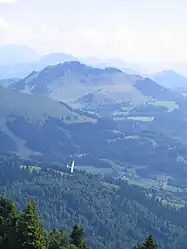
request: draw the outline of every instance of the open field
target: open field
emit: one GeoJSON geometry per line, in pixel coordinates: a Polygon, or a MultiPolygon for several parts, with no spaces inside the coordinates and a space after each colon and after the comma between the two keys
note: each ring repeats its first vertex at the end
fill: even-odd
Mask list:
{"type": "Polygon", "coordinates": [[[154,117],[144,116],[130,116],[126,118],[129,120],[141,121],[146,122],[150,122],[154,120],[154,117]]]}
{"type": "Polygon", "coordinates": [[[168,109],[168,112],[170,112],[174,110],[179,108],[178,104],[177,104],[173,101],[154,101],[156,102],[149,103],[151,104],[158,107],[164,107],[168,109]]]}
{"type": "Polygon", "coordinates": [[[104,174],[102,173],[106,174],[110,174],[114,173],[114,170],[111,168],[96,168],[92,166],[78,166],[78,164],[76,168],[80,170],[84,170],[91,173],[96,174],[104,174]]]}

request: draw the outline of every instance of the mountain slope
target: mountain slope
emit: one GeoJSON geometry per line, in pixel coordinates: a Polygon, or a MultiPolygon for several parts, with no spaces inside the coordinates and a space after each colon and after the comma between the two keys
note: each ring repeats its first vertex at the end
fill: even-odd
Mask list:
{"type": "Polygon", "coordinates": [[[71,157],[75,158],[78,163],[90,171],[94,170],[115,175],[123,175],[124,168],[131,166],[136,169],[136,175],[148,177],[152,173],[167,173],[174,178],[175,183],[179,183],[182,177],[186,175],[186,164],[187,160],[186,147],[187,132],[185,128],[187,123],[186,99],[181,96],[161,86],[152,80],[134,76],[127,75],[118,69],[112,68],[101,69],[89,67],[78,62],[70,62],[54,66],[50,66],[39,72],[34,72],[27,77],[12,85],[15,90],[3,89],[0,100],[1,130],[1,151],[15,151],[22,156],[32,158],[45,159],[50,161],[65,162],[71,157]],[[74,110],[66,105],[48,98],[60,99],[82,110],[74,110]],[[30,95],[24,94],[18,91],[31,93],[30,95]],[[137,166],[146,167],[138,170],[137,166]],[[147,152],[142,155],[142,151],[147,152]]]}
{"type": "Polygon", "coordinates": [[[165,197],[162,197],[162,201],[158,201],[157,192],[153,193],[141,189],[136,187],[129,186],[125,181],[88,174],[76,170],[72,176],[63,166],[57,170],[51,166],[43,165],[43,167],[35,166],[31,166],[26,169],[23,165],[23,161],[5,156],[0,156],[0,191],[8,197],[14,200],[20,209],[24,208],[29,199],[37,200],[40,213],[45,222],[46,228],[62,228],[69,231],[74,224],[83,224],[86,231],[86,239],[91,247],[100,249],[109,248],[119,249],[132,248],[138,241],[142,241],[151,232],[157,241],[160,249],[185,249],[187,245],[186,235],[187,217],[187,212],[186,207],[179,210],[164,203],[165,197]]]}
{"type": "Polygon", "coordinates": [[[25,77],[31,73],[33,71],[39,71],[50,65],[55,65],[69,61],[78,61],[78,59],[71,55],[63,53],[51,53],[53,54],[49,54],[42,57],[39,57],[31,62],[25,61],[21,58],[16,62],[7,64],[2,62],[2,66],[0,63],[0,79],[3,78],[20,78],[25,77]]]}
{"type": "Polygon", "coordinates": [[[149,77],[151,78],[161,85],[165,87],[170,89],[181,88],[187,89],[187,77],[184,76],[179,74],[174,71],[170,70],[166,70],[168,71],[163,71],[158,73],[151,76],[149,77]]]}
{"type": "Polygon", "coordinates": [[[131,76],[126,74],[119,70],[114,68],[110,68],[102,69],[89,67],[85,65],[78,62],[68,62],[60,65],[47,67],[40,72],[34,72],[25,78],[21,80],[12,86],[15,89],[22,91],[26,91],[28,88],[29,93],[42,95],[47,96],[54,99],[61,100],[68,102],[74,101],[79,98],[91,92],[93,93],[99,91],[103,92],[103,93],[108,95],[116,101],[123,101],[141,102],[146,101],[147,98],[144,98],[137,90],[135,86],[136,80],[141,79],[141,77],[137,76],[131,76]]]}
{"type": "MultiPolygon", "coordinates": [[[[87,122],[91,122],[94,120],[87,117],[79,114],[75,112],[70,108],[66,104],[40,97],[25,94],[12,90],[5,88],[0,87],[0,151],[15,151],[20,155],[25,157],[29,157],[33,155],[42,155],[41,152],[45,154],[49,148],[56,140],[57,138],[53,140],[51,136],[55,131],[55,129],[53,133],[53,127],[49,128],[48,133],[44,135],[43,131],[45,131],[44,128],[51,119],[59,120],[63,124],[81,123],[87,122]],[[29,146],[28,143],[29,137],[34,142],[35,146],[29,146]],[[49,139],[45,146],[44,146],[44,142],[45,138],[49,139]],[[43,151],[42,147],[37,145],[41,144],[47,149],[43,151]],[[50,138],[51,140],[51,145],[50,144],[50,138]],[[35,137],[30,137],[33,135],[35,137]]],[[[58,138],[58,142],[61,143],[61,147],[58,143],[59,149],[64,145],[61,140],[69,137],[62,128],[62,136],[58,138]]],[[[58,134],[58,129],[56,129],[56,133],[58,134]]],[[[69,138],[70,142],[72,140],[69,138]]]]}
{"type": "Polygon", "coordinates": [[[79,109],[102,116],[108,116],[116,118],[116,113],[118,118],[125,118],[131,115],[133,109],[139,106],[148,106],[153,109],[157,109],[161,112],[174,110],[182,106],[186,106],[186,99],[181,95],[161,86],[153,80],[135,75],[129,75],[116,68],[107,68],[103,69],[90,67],[80,63],[81,62],[74,61],[47,67],[39,72],[34,72],[9,87],[22,92],[46,97],[60,101],[64,101],[74,108],[79,109]],[[168,107],[172,105],[172,109],[168,107]]]}
{"type": "Polygon", "coordinates": [[[19,78],[11,78],[7,79],[0,79],[0,86],[8,87],[13,84],[14,84],[20,80],[19,78]]]}
{"type": "Polygon", "coordinates": [[[39,121],[44,121],[49,118],[55,118],[60,119],[67,123],[72,122],[83,122],[88,120],[87,118],[80,115],[74,112],[64,104],[59,102],[40,97],[25,94],[6,88],[0,87],[0,115],[1,119],[5,119],[12,115],[23,116],[29,119],[39,121]]]}
{"type": "Polygon", "coordinates": [[[11,45],[7,45],[5,46],[0,46],[0,58],[1,58],[0,62],[0,66],[5,66],[13,64],[22,63],[27,63],[35,61],[39,59],[39,55],[34,51],[30,48],[26,46],[22,45],[22,46],[11,45]]]}
{"type": "MultiPolygon", "coordinates": [[[[176,140],[158,132],[165,131],[161,124],[157,124],[159,120],[149,125],[144,125],[139,121],[131,119],[127,119],[122,121],[115,121],[111,119],[96,119],[90,118],[83,113],[75,111],[66,104],[38,96],[28,95],[9,89],[0,88],[0,151],[6,152],[13,151],[19,155],[26,158],[34,158],[40,160],[53,161],[66,163],[72,156],[76,161],[76,163],[89,171],[93,169],[98,172],[120,176],[126,175],[125,169],[132,166],[135,170],[135,177],[141,175],[146,178],[151,174],[161,174],[166,173],[175,179],[175,183],[179,183],[182,178],[186,176],[187,147],[176,140]],[[147,151],[143,155],[142,151],[147,151]],[[147,165],[139,169],[138,167],[147,165]]],[[[185,139],[185,133],[181,134],[185,139]]],[[[170,130],[168,126],[166,131],[170,130]]]]}

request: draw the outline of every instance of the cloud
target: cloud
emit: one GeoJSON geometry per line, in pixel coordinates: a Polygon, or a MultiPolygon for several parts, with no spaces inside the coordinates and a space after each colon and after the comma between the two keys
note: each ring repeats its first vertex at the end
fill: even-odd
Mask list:
{"type": "Polygon", "coordinates": [[[38,29],[32,37],[30,41],[33,45],[41,50],[56,51],[62,51],[74,54],[78,56],[83,56],[92,55],[106,57],[109,55],[109,57],[118,56],[128,53],[133,50],[133,40],[135,40],[135,34],[131,30],[126,27],[115,27],[98,29],[94,28],[81,28],[74,30],[61,30],[57,27],[44,24],[38,29]]]}
{"type": "Polygon", "coordinates": [[[11,23],[8,23],[4,18],[0,17],[0,45],[11,44],[16,44],[18,45],[27,44],[29,37],[32,36],[33,32],[29,29],[21,27],[16,26],[11,23]]]}
{"type": "Polygon", "coordinates": [[[0,4],[11,4],[17,2],[17,0],[0,0],[0,4]]]}
{"type": "Polygon", "coordinates": [[[52,52],[61,52],[70,53],[76,56],[86,56],[109,57],[107,58],[118,57],[126,61],[137,62],[152,62],[150,61],[158,62],[162,61],[166,62],[173,61],[185,61],[187,57],[187,52],[186,48],[187,40],[187,35],[182,28],[164,30],[139,30],[132,28],[128,25],[124,25],[101,27],[81,27],[74,29],[63,29],[57,26],[45,23],[37,26],[38,27],[20,26],[16,26],[12,23],[8,23],[5,19],[0,18],[0,45],[10,43],[19,44],[25,44],[36,50],[38,52],[44,54],[52,52]]]}
{"type": "Polygon", "coordinates": [[[8,23],[4,18],[0,17],[0,30],[3,30],[8,28],[8,23]]]}

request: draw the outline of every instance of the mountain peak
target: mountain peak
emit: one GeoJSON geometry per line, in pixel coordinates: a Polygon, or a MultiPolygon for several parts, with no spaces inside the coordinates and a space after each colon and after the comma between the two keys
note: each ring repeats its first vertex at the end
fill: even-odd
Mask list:
{"type": "Polygon", "coordinates": [[[105,70],[105,72],[110,73],[121,73],[123,72],[119,69],[114,67],[106,67],[105,70]]]}
{"type": "Polygon", "coordinates": [[[60,63],[63,63],[69,61],[75,61],[79,60],[75,57],[69,54],[61,53],[52,53],[47,55],[46,55],[40,60],[41,62],[42,63],[46,65],[56,65],[60,63]]]}
{"type": "Polygon", "coordinates": [[[151,76],[152,79],[159,83],[159,84],[168,88],[186,88],[187,86],[187,77],[184,76],[179,74],[173,70],[165,70],[160,72],[159,72],[151,76]]]}
{"type": "Polygon", "coordinates": [[[98,68],[93,68],[82,63],[78,61],[65,61],[67,62],[57,64],[57,65],[48,66],[44,68],[41,72],[41,74],[48,72],[53,74],[53,72],[56,76],[60,77],[64,75],[64,73],[72,72],[73,73],[84,76],[85,75],[91,74],[95,74],[99,73],[100,74],[106,71],[98,68]]]}
{"type": "Polygon", "coordinates": [[[0,47],[0,56],[1,60],[0,62],[0,66],[4,66],[14,64],[22,63],[26,63],[36,61],[39,59],[39,55],[34,50],[29,47],[25,45],[19,45],[7,44],[9,45],[1,46],[0,47]]]}
{"type": "Polygon", "coordinates": [[[158,74],[163,75],[175,75],[173,76],[180,75],[178,73],[173,70],[169,69],[171,70],[164,70],[158,73],[158,74]]]}

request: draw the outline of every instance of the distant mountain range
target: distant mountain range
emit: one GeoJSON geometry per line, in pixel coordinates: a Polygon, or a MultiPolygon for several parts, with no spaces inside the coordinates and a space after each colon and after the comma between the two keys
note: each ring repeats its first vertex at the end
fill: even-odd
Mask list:
{"type": "Polygon", "coordinates": [[[24,46],[19,46],[9,45],[4,47],[0,47],[0,56],[1,60],[0,65],[0,79],[11,78],[20,78],[25,77],[33,71],[39,71],[49,65],[54,65],[68,61],[77,61],[78,59],[71,55],[70,55],[63,53],[54,53],[43,56],[42,57],[38,55],[38,54],[28,47],[24,46]]]}
{"type": "Polygon", "coordinates": [[[33,72],[25,78],[11,85],[11,88],[26,93],[39,95],[44,96],[71,104],[75,103],[78,99],[90,93],[94,93],[100,92],[103,96],[108,96],[113,101],[119,102],[126,101],[131,101],[135,103],[144,101],[146,100],[140,92],[136,90],[135,84],[137,80],[144,80],[138,76],[131,76],[124,73],[118,69],[112,68],[101,69],[97,68],[93,68],[85,65],[79,62],[65,62],[64,64],[60,64],[53,66],[49,66],[45,68],[39,72],[33,72]]]}
{"type": "Polygon", "coordinates": [[[187,160],[186,147],[187,132],[185,128],[187,124],[186,98],[181,95],[161,86],[151,79],[133,75],[129,75],[118,69],[109,67],[104,69],[96,68],[75,61],[46,67],[38,72],[33,72],[23,79],[4,80],[3,84],[8,86],[0,88],[0,152],[14,152],[25,158],[64,163],[74,157],[79,165],[85,166],[87,170],[93,169],[102,173],[107,170],[114,175],[121,175],[127,163],[133,167],[140,165],[149,165],[141,170],[136,170],[137,176],[142,174],[147,177],[154,172],[165,173],[172,175],[176,174],[175,179],[178,183],[185,172],[184,168],[187,160]],[[180,176],[176,175],[179,170],[180,176]]]}
{"type": "Polygon", "coordinates": [[[39,58],[39,56],[35,51],[28,47],[24,45],[20,46],[14,45],[8,45],[4,46],[0,46],[0,66],[7,66],[22,63],[29,63],[37,61],[39,58]]]}
{"type": "Polygon", "coordinates": [[[89,66],[104,69],[108,67],[117,68],[127,74],[134,75],[139,75],[146,76],[154,80],[161,85],[168,88],[182,88],[186,87],[186,77],[179,74],[171,70],[161,72],[147,75],[149,71],[148,66],[138,66],[132,63],[127,63],[122,60],[117,58],[109,59],[103,58],[103,59],[95,57],[78,58],[72,55],[64,53],[53,53],[42,56],[38,55],[35,51],[30,48],[26,46],[7,45],[0,47],[0,59],[1,57],[0,66],[0,79],[21,78],[25,77],[34,71],[40,71],[48,66],[55,65],[66,62],[74,61],[78,61],[89,66]]]}
{"type": "MultiPolygon", "coordinates": [[[[104,69],[91,67],[81,63],[78,61],[71,61],[60,64],[48,66],[40,71],[34,71],[22,79],[14,79],[0,80],[0,84],[21,92],[24,93],[46,97],[55,100],[65,102],[74,108],[79,109],[102,116],[116,116],[117,111],[117,117],[121,113],[120,117],[125,115],[124,108],[128,109],[128,111],[136,106],[142,105],[159,106],[168,110],[172,109],[172,107],[168,109],[168,105],[173,106],[174,109],[184,101],[184,97],[162,86],[153,80],[136,75],[130,75],[125,73],[121,70],[116,68],[108,67],[104,69]],[[165,103],[165,101],[169,101],[170,103],[165,103]]],[[[54,56],[56,59],[56,55],[50,55],[43,58],[43,61],[51,61],[51,64],[54,63],[54,56]]],[[[63,53],[59,58],[65,57],[63,53]]],[[[66,59],[71,58],[71,55],[69,58],[66,54],[66,59]]]]}
{"type": "MultiPolygon", "coordinates": [[[[156,82],[148,78],[144,78],[134,75],[129,75],[118,69],[114,68],[107,68],[103,69],[91,67],[76,61],[45,67],[42,71],[36,72],[34,71],[26,77],[19,80],[15,79],[7,82],[8,88],[18,92],[20,92],[39,97],[46,98],[66,103],[72,108],[76,109],[81,115],[86,112],[91,117],[96,119],[105,117],[123,121],[124,120],[135,120],[145,125],[156,123],[167,114],[167,117],[175,119],[176,114],[186,109],[186,98],[178,93],[170,90],[160,85],[156,82]]],[[[166,128],[166,126],[163,126],[163,131],[167,133],[171,130],[166,128]]],[[[184,113],[180,122],[186,117],[184,113]]],[[[166,123],[172,121],[166,118],[166,123]]],[[[4,86],[7,81],[3,81],[4,86]]],[[[157,124],[154,129],[158,127],[157,124]]],[[[172,129],[176,129],[174,126],[172,129]]]]}
{"type": "Polygon", "coordinates": [[[163,101],[165,100],[170,101],[177,100],[175,94],[150,79],[134,75],[129,75],[118,69],[114,68],[107,68],[103,69],[90,67],[77,61],[72,62],[67,62],[53,66],[49,66],[38,72],[34,71],[26,77],[9,85],[10,88],[29,94],[44,96],[56,100],[65,102],[75,108],[85,108],[90,110],[94,109],[98,109],[98,107],[109,106],[113,109],[115,105],[127,104],[136,105],[152,103],[155,101],[163,101]]]}
{"type": "Polygon", "coordinates": [[[127,63],[120,59],[101,59],[94,57],[87,57],[89,58],[84,58],[80,59],[81,62],[91,66],[101,68],[103,69],[107,67],[119,68],[119,69],[128,74],[135,75],[137,75],[141,70],[141,68],[133,64],[127,63]]]}
{"type": "Polygon", "coordinates": [[[71,55],[63,53],[53,53],[43,56],[39,56],[35,51],[30,48],[26,46],[7,45],[0,47],[0,59],[1,57],[0,66],[0,77],[21,77],[25,76],[34,70],[38,71],[49,65],[57,65],[55,64],[71,61],[79,61],[85,64],[92,66],[101,68],[110,67],[114,67],[122,69],[125,72],[131,74],[138,74],[133,68],[141,69],[135,65],[126,63],[119,59],[101,59],[93,57],[83,58],[77,58],[71,55]]]}
{"type": "Polygon", "coordinates": [[[187,89],[187,77],[184,76],[179,74],[172,70],[165,70],[167,71],[162,71],[153,75],[148,76],[159,84],[167,88],[174,89],[187,89]]]}
{"type": "MultiPolygon", "coordinates": [[[[108,216],[111,221],[103,226],[103,218],[110,202],[121,207],[120,214],[126,214],[123,220],[118,219],[117,227],[122,237],[124,233],[123,224],[127,232],[127,237],[135,238],[147,230],[154,230],[158,237],[164,234],[164,238],[168,238],[168,232],[173,232],[168,241],[174,246],[172,236],[179,237],[181,243],[178,247],[185,246],[178,231],[180,226],[185,227],[182,217],[176,217],[176,210],[171,209],[170,204],[180,208],[186,200],[187,184],[187,98],[178,93],[173,86],[176,82],[185,85],[184,78],[170,71],[149,77],[143,77],[136,74],[136,70],[130,72],[128,65],[118,60],[102,62],[106,66],[96,66],[98,62],[86,63],[70,55],[62,54],[49,54],[41,58],[37,56],[28,56],[30,62],[25,63],[20,57],[17,64],[5,65],[0,68],[1,77],[7,76],[0,80],[0,155],[3,154],[1,161],[2,168],[7,164],[8,171],[2,171],[2,181],[7,180],[6,186],[2,185],[2,192],[11,195],[16,193],[15,199],[23,201],[34,193],[42,204],[44,215],[50,225],[55,225],[50,215],[51,211],[46,214],[46,202],[54,210],[54,196],[47,191],[54,186],[54,193],[61,193],[56,200],[56,212],[55,221],[59,226],[66,215],[66,224],[70,221],[69,217],[82,217],[85,224],[91,221],[93,244],[95,243],[95,232],[101,235],[101,230],[113,226],[116,232],[116,226],[113,217],[120,213],[113,207],[108,216]],[[75,174],[70,175],[66,165],[74,159],[76,163],[75,174]],[[94,197],[90,190],[94,185],[97,189],[93,188],[96,203],[90,206],[86,204],[94,197]],[[145,188],[146,192],[146,198],[137,191],[139,187],[145,188]],[[108,202],[104,203],[103,198],[97,199],[100,193],[108,198],[108,202]],[[80,211],[78,216],[74,210],[76,200],[80,211]],[[83,170],[100,175],[82,174],[78,170],[83,170]],[[67,209],[61,209],[59,220],[59,207],[62,203],[67,209]],[[13,154],[17,154],[19,158],[16,165],[13,154]],[[9,191],[11,179],[14,179],[11,192],[9,191]],[[133,225],[136,229],[135,233],[128,229],[133,225]],[[138,187],[130,188],[124,181],[138,187]],[[12,160],[3,156],[10,153],[12,160]],[[154,199],[152,203],[148,201],[154,194],[154,199]],[[28,178],[23,183],[20,173],[24,178],[28,178]],[[78,188],[81,195],[75,195],[78,188]],[[86,202],[79,197],[84,195],[86,202]],[[120,196],[120,200],[116,204],[116,199],[120,196]],[[99,206],[97,214],[93,212],[99,206]],[[24,199],[20,193],[25,193],[24,199]],[[67,201],[72,205],[67,207],[67,201]],[[135,214],[135,224],[132,218],[135,214]],[[95,231],[97,224],[101,225],[95,231]],[[128,194],[124,200],[124,193],[128,194]],[[82,211],[82,204],[86,207],[82,211]],[[126,213],[122,204],[126,206],[126,213]],[[64,217],[64,210],[68,211],[64,217]],[[160,82],[155,81],[156,76],[160,82]],[[42,164],[46,169],[41,169],[42,164]],[[65,168],[63,172],[58,170],[65,168]],[[46,195],[52,198],[46,199],[46,195]],[[102,209],[105,204],[106,210],[102,209]],[[17,178],[13,177],[16,173],[17,178]],[[95,223],[96,219],[100,222],[95,223]]],[[[108,238],[119,233],[110,236],[112,230],[108,229],[107,234],[101,236],[108,238]]],[[[170,245],[163,239],[163,248],[170,245]]],[[[103,246],[99,237],[98,248],[103,246]]],[[[123,238],[120,245],[124,246],[123,238]]]]}

